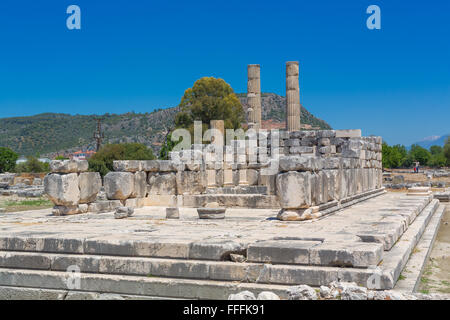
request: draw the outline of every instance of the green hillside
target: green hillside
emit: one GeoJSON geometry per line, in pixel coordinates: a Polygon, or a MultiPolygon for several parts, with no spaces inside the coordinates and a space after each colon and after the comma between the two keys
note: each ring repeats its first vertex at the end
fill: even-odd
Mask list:
{"type": "MultiPolygon", "coordinates": [[[[49,113],[40,114],[32,116],[7,118],[0,119],[0,146],[7,147],[22,155],[46,155],[63,151],[70,152],[85,148],[94,148],[93,133],[96,127],[96,118],[101,117],[105,136],[105,143],[132,142],[144,143],[149,146],[156,152],[160,150],[160,145],[164,142],[167,131],[173,127],[175,114],[179,111],[178,107],[161,109],[149,113],[135,113],[95,115],[76,115],[49,113]]],[[[262,96],[262,113],[263,120],[271,119],[276,122],[284,122],[285,116],[285,98],[277,95],[269,93],[262,96]]],[[[331,128],[326,122],[311,115],[306,109],[302,108],[302,123],[310,124],[325,129],[331,128]]],[[[241,102],[246,110],[246,95],[239,94],[241,102]]]]}

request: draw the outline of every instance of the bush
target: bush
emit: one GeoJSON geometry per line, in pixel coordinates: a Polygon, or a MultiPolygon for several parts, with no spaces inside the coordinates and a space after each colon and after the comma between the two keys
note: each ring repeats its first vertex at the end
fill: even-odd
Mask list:
{"type": "Polygon", "coordinates": [[[89,171],[99,172],[103,176],[107,174],[108,172],[113,170],[113,160],[151,160],[156,159],[151,149],[144,145],[139,143],[125,143],[123,144],[110,144],[103,147],[94,155],[88,160],[89,164],[89,171]]]}
{"type": "Polygon", "coordinates": [[[15,168],[15,172],[20,173],[38,173],[49,172],[49,163],[42,162],[37,159],[36,157],[30,156],[29,155],[26,162],[21,163],[17,164],[15,168]]]}
{"type": "Polygon", "coordinates": [[[8,172],[13,171],[16,165],[16,162],[19,156],[14,152],[11,149],[3,147],[0,147],[0,173],[3,172],[8,172]]]}

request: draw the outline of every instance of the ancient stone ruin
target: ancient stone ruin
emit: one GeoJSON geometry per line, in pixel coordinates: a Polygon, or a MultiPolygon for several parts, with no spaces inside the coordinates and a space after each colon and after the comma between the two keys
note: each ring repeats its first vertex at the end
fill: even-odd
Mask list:
{"type": "Polygon", "coordinates": [[[395,299],[413,296],[385,290],[415,291],[444,213],[444,208],[427,188],[411,188],[410,193],[386,192],[382,186],[381,137],[363,137],[360,130],[300,130],[298,62],[287,62],[286,81],[288,95],[286,131],[261,129],[260,86],[260,66],[248,66],[249,130],[226,131],[222,120],[211,121],[209,131],[201,134],[210,144],[195,143],[172,151],[169,160],[126,160],[113,162],[113,170],[102,178],[98,172],[89,172],[87,161],[55,161],[51,163],[51,173],[44,178],[45,192],[55,205],[52,216],[47,210],[0,215],[0,296],[45,295],[53,299],[100,299],[106,294],[122,299],[184,298],[193,299],[245,299],[249,298],[272,299],[395,299]],[[69,267],[79,267],[81,282],[77,288],[67,287],[66,283],[69,267]]]}

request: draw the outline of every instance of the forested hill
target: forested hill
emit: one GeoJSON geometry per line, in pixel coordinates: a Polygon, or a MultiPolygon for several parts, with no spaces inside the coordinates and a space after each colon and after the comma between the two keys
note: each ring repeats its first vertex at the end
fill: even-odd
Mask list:
{"type": "MultiPolygon", "coordinates": [[[[130,142],[138,142],[143,143],[153,148],[156,153],[164,141],[167,132],[173,125],[175,114],[179,111],[178,107],[159,109],[149,113],[135,113],[95,115],[76,115],[49,113],[40,114],[32,116],[7,118],[0,119],[0,146],[7,147],[22,155],[43,155],[64,151],[69,152],[87,148],[94,148],[93,134],[96,127],[96,118],[101,117],[105,136],[105,143],[130,142]]],[[[271,93],[262,95],[262,120],[271,120],[276,123],[284,123],[285,115],[285,98],[271,93]]],[[[308,124],[314,127],[331,128],[326,122],[313,116],[306,109],[302,108],[302,124],[308,124]]],[[[246,109],[246,95],[238,94],[245,109],[246,109]]]]}

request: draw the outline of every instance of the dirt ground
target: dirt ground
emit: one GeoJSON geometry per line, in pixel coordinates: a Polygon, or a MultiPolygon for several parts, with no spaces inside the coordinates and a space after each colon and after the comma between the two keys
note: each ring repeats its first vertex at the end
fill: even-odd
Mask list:
{"type": "MultiPolygon", "coordinates": [[[[409,169],[391,169],[388,171],[384,171],[387,172],[391,172],[393,177],[394,176],[401,175],[405,177],[405,182],[409,183],[420,182],[432,181],[437,182],[445,182],[448,187],[450,184],[450,177],[433,177],[430,181],[428,178],[424,173],[423,170],[425,169],[420,169],[420,173],[414,173],[412,169],[408,170],[411,171],[408,173],[404,173],[404,171],[409,171],[407,170],[409,169]]],[[[424,170],[428,170],[430,169],[426,169],[424,170]]]]}
{"type": "Polygon", "coordinates": [[[423,293],[450,293],[450,203],[446,203],[446,208],[437,237],[432,250],[421,280],[419,291],[423,293]]]}
{"type": "Polygon", "coordinates": [[[4,208],[6,213],[16,212],[21,211],[36,210],[50,208],[54,205],[48,199],[44,197],[40,198],[26,198],[14,196],[0,196],[0,208],[4,208]]]}

